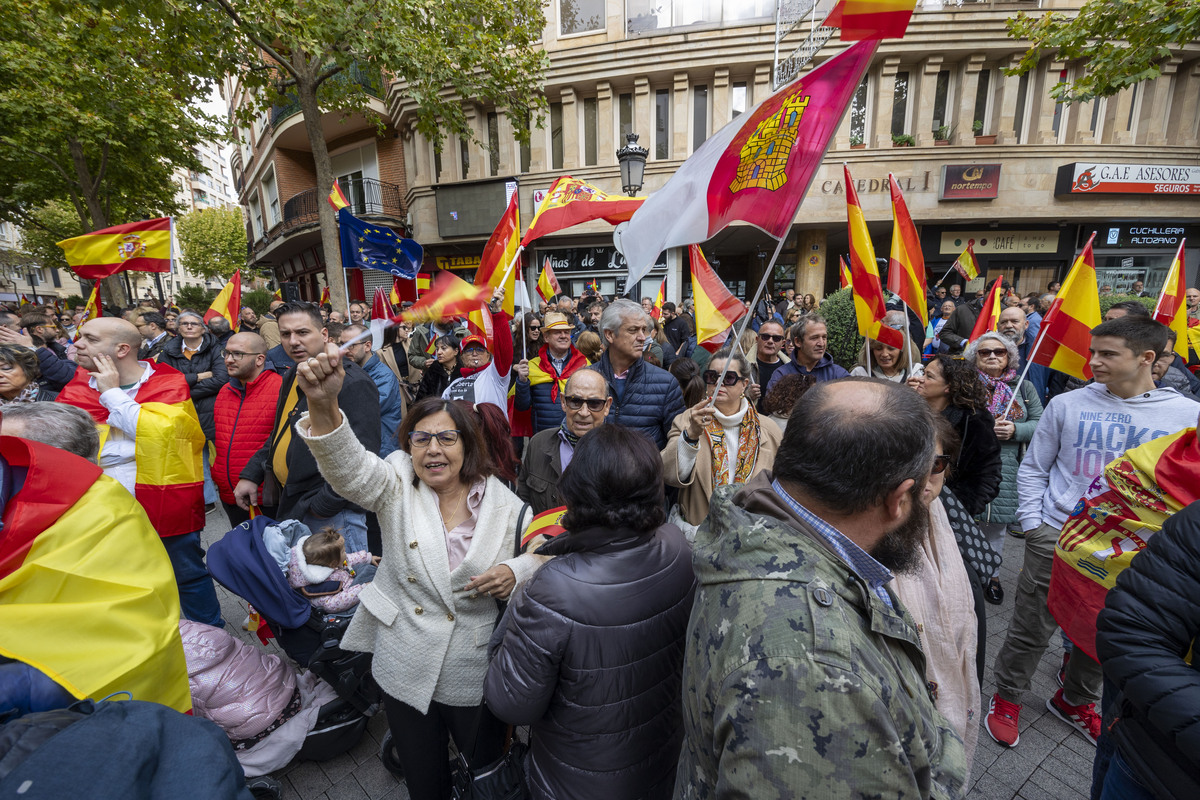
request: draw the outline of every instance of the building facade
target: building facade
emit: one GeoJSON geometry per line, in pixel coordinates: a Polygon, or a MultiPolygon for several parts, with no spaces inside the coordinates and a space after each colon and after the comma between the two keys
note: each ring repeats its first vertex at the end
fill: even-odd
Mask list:
{"type": "MultiPolygon", "coordinates": [[[[1200,189],[1200,44],[1175,53],[1158,79],[1137,84],[1113,97],[1069,106],[1055,102],[1049,89],[1079,71],[1082,65],[1045,58],[1027,76],[1006,75],[1025,50],[1005,33],[1005,20],[1022,10],[1077,11],[1081,0],[983,2],[916,10],[904,39],[883,41],[797,214],[774,271],[773,286],[821,296],[838,288],[837,255],[848,252],[842,162],[850,166],[879,257],[888,256],[892,224],[887,175],[895,174],[921,235],[929,284],[938,281],[970,241],[987,276],[1002,274],[1022,292],[1035,291],[1064,276],[1076,253],[1094,231],[1099,279],[1119,290],[1140,279],[1157,292],[1182,236],[1189,241],[1188,280],[1194,284],[1200,236],[1196,196],[1200,189]]],[[[524,148],[503,109],[468,101],[464,104],[480,143],[446,140],[441,153],[412,127],[414,108],[401,83],[392,83],[388,95],[389,116],[405,145],[406,201],[414,237],[426,247],[426,266],[472,272],[510,191],[518,191],[523,226],[555,179],[568,173],[615,195],[621,191],[616,152],[631,132],[650,150],[642,195],[659,189],[706,137],[771,94],[775,47],[775,2],[768,0],[551,0],[541,43],[551,59],[544,84],[550,111],[524,148]]],[[[665,276],[669,300],[691,295],[686,251],[668,251],[640,287],[625,287],[623,261],[613,247],[611,225],[592,223],[541,238],[528,251],[525,278],[532,283],[546,258],[554,265],[564,290],[576,296],[594,279],[606,295],[634,291],[653,296],[665,276]]],[[[734,224],[703,246],[722,279],[742,298],[752,293],[777,243],[756,229],[734,224]]],[[[815,56],[815,66],[844,48],[835,36],[815,56]]]]}
{"type": "Polygon", "coordinates": [[[79,282],[73,272],[43,266],[23,251],[21,231],[10,223],[0,221],[0,302],[19,302],[22,296],[35,303],[52,303],[73,295],[80,296],[82,291],[79,282]]]}

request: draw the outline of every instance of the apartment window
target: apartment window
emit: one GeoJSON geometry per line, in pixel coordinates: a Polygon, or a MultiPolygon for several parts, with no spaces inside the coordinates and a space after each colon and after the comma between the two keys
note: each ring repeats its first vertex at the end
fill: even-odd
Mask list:
{"type": "Polygon", "coordinates": [[[263,221],[259,199],[257,194],[250,198],[249,203],[253,237],[256,242],[263,237],[263,221]]]}
{"type": "Polygon", "coordinates": [[[1130,108],[1129,116],[1127,122],[1127,131],[1133,131],[1140,107],[1140,102],[1141,96],[1139,92],[1140,84],[1134,83],[1130,89],[1131,93],[1130,108]]]}
{"type": "Polygon", "coordinates": [[[51,276],[53,285],[56,288],[62,288],[61,280],[59,272],[57,268],[51,268],[50,271],[51,276]]]}
{"type": "Polygon", "coordinates": [[[605,0],[558,0],[559,18],[559,35],[564,36],[601,31],[605,30],[605,0]]]}
{"type": "MultiPolygon", "coordinates": [[[[525,173],[530,172],[531,154],[531,145],[527,137],[527,141],[519,143],[520,172],[525,173]]],[[[528,135],[530,131],[530,117],[527,113],[524,118],[524,129],[528,135]]]]}
{"type": "Polygon", "coordinates": [[[563,108],[562,103],[551,103],[550,108],[551,138],[551,163],[552,169],[562,169],[564,161],[563,128],[563,108]]]}
{"type": "Polygon", "coordinates": [[[978,132],[982,134],[988,129],[988,121],[987,116],[990,94],[990,82],[991,70],[983,70],[979,73],[973,120],[971,120],[973,130],[975,129],[974,122],[978,120],[983,127],[978,132]]]}
{"type": "Polygon", "coordinates": [[[865,143],[866,138],[868,103],[868,76],[864,76],[853,96],[850,112],[850,138],[852,143],[857,144],[865,143]]]}
{"type": "Polygon", "coordinates": [[[670,159],[670,90],[661,89],[655,91],[655,159],[670,159]]]}
{"type": "Polygon", "coordinates": [[[897,72],[895,79],[895,84],[892,107],[891,134],[897,135],[906,133],[907,123],[909,92],[909,72],[897,72]]]}
{"type": "MultiPolygon", "coordinates": [[[[268,210],[268,228],[272,227],[280,221],[280,205],[273,165],[266,173],[262,179],[262,190],[268,210]]],[[[207,200],[206,193],[200,192],[205,196],[201,199],[207,200]]]]}
{"type": "Polygon", "coordinates": [[[594,166],[598,163],[597,152],[598,120],[598,111],[597,98],[584,98],[582,105],[583,118],[584,162],[585,166],[594,166]]]}
{"type": "Polygon", "coordinates": [[[624,146],[625,138],[626,134],[633,133],[633,94],[624,94],[617,97],[617,116],[621,126],[621,135],[617,144],[624,146]]]}
{"type": "Polygon", "coordinates": [[[498,115],[496,112],[488,112],[487,117],[488,145],[489,153],[489,173],[492,177],[498,175],[500,168],[499,136],[498,115]]]}
{"type": "Polygon", "coordinates": [[[709,136],[708,85],[698,85],[693,88],[693,151],[699,148],[709,136]]]}
{"type": "Polygon", "coordinates": [[[467,139],[458,139],[460,159],[461,173],[461,179],[465,180],[468,178],[470,170],[470,151],[469,153],[470,141],[467,139]]]}
{"type": "MultiPolygon", "coordinates": [[[[1060,101],[1055,103],[1052,121],[1052,130],[1056,136],[1059,136],[1063,126],[1064,104],[1060,101]]],[[[1068,79],[1068,73],[1065,69],[1058,72],[1058,83],[1065,83],[1068,79]]],[[[1047,89],[1048,93],[1052,87],[1048,87],[1047,89]]]]}
{"type": "Polygon", "coordinates": [[[443,168],[441,151],[435,143],[434,150],[434,183],[439,183],[443,168]]]}
{"type": "Polygon", "coordinates": [[[947,109],[950,86],[950,70],[940,70],[936,76],[935,85],[933,124],[933,133],[937,134],[939,126],[949,126],[947,115],[947,109]]]}
{"type": "Polygon", "coordinates": [[[732,117],[735,118],[747,110],[749,101],[748,84],[745,82],[736,82],[732,84],[731,97],[731,103],[732,117]]]}
{"type": "Polygon", "coordinates": [[[1090,131],[1094,134],[1099,133],[1099,126],[1102,118],[1103,110],[1106,107],[1105,98],[1095,98],[1092,102],[1092,112],[1090,126],[1090,131]]]}
{"type": "Polygon", "coordinates": [[[1026,104],[1029,85],[1029,73],[1025,72],[1019,77],[1017,97],[1015,107],[1014,127],[1017,142],[1023,142],[1022,136],[1024,129],[1026,104]]]}

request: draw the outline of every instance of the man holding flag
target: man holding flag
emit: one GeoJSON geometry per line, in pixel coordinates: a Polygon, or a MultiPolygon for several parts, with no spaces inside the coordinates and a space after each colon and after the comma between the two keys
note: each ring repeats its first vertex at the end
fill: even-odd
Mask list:
{"type": "Polygon", "coordinates": [[[565,412],[562,405],[561,394],[565,384],[574,372],[588,365],[587,358],[572,345],[572,327],[567,317],[560,312],[548,312],[542,322],[543,347],[528,364],[527,377],[519,377],[516,384],[514,407],[518,411],[532,410],[533,433],[553,428],[557,429],[562,423],[565,412]]]}

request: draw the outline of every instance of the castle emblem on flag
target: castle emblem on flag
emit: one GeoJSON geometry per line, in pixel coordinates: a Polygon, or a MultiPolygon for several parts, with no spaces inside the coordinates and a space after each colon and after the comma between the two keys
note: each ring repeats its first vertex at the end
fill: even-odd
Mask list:
{"type": "Polygon", "coordinates": [[[800,120],[809,103],[809,95],[791,97],[784,102],[779,111],[763,120],[742,147],[735,179],[730,185],[730,191],[736,192],[746,188],[759,188],[775,191],[787,182],[786,167],[797,136],[800,120]]]}
{"type": "Polygon", "coordinates": [[[141,237],[136,234],[130,234],[123,237],[118,244],[118,257],[123,261],[142,255],[146,250],[146,246],[141,237]]]}

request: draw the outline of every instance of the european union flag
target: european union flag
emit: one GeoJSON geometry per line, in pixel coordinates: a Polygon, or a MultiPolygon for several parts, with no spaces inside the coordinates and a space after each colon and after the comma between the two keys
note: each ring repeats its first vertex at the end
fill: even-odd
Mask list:
{"type": "Polygon", "coordinates": [[[410,280],[414,279],[423,260],[423,247],[414,240],[403,238],[388,228],[363,222],[352,215],[348,209],[342,207],[338,212],[342,262],[344,268],[354,267],[384,271],[396,276],[410,280]]]}

